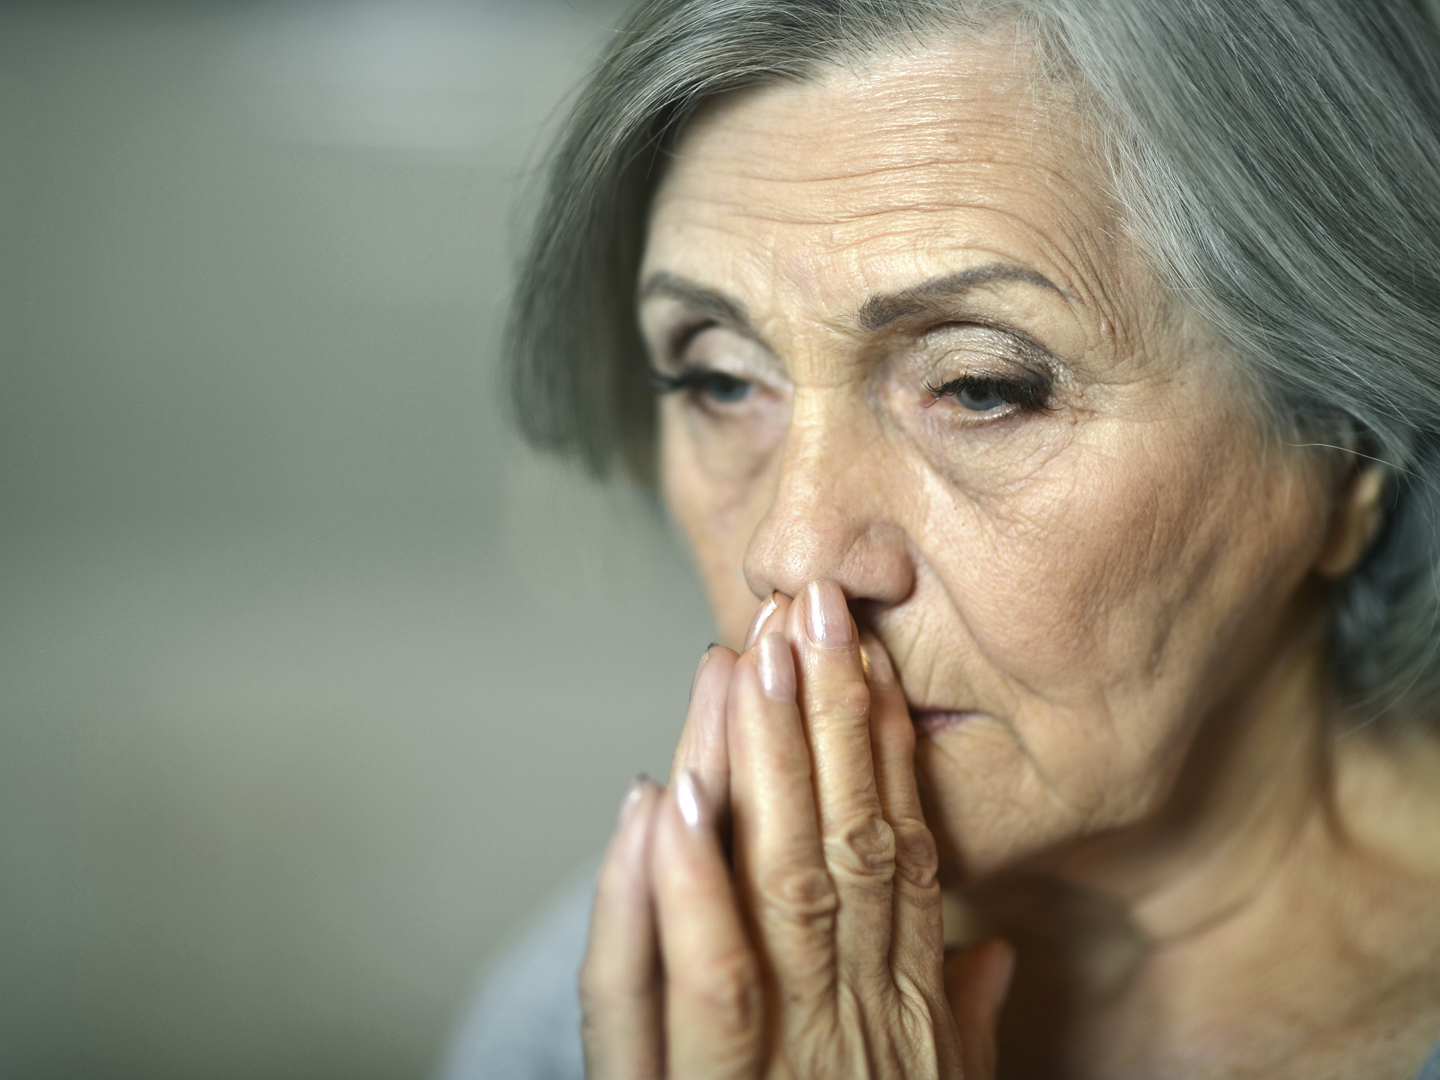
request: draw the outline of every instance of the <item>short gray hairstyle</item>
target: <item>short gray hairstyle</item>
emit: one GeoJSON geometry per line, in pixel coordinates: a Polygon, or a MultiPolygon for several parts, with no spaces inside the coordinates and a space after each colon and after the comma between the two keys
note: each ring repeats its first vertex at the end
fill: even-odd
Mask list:
{"type": "Polygon", "coordinates": [[[642,481],[652,475],[656,420],[633,305],[649,205],[667,148],[700,104],[720,93],[758,84],[809,79],[846,60],[1015,17],[1030,33],[1047,68],[1068,76],[1102,132],[1116,191],[1134,236],[1174,295],[1241,360],[1279,431],[1288,437],[1374,458],[1388,471],[1385,525],[1358,567],[1332,588],[1331,657],[1336,689],[1367,717],[1440,723],[1440,138],[1440,38],[1418,0],[651,0],[637,9],[578,98],[551,162],[530,246],[520,268],[508,341],[510,388],[521,429],[534,444],[577,459],[598,475],[619,468],[642,481]]]}

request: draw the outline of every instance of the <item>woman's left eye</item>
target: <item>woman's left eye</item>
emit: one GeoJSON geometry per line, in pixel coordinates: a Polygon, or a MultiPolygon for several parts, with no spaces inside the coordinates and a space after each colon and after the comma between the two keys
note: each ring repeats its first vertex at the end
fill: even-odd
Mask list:
{"type": "Polygon", "coordinates": [[[1045,408],[1044,392],[1040,388],[1025,382],[991,377],[967,376],[951,380],[937,386],[927,383],[925,387],[935,401],[949,396],[965,409],[978,413],[994,412],[1008,406],[1015,406],[1021,411],[1037,411],[1045,408]]]}

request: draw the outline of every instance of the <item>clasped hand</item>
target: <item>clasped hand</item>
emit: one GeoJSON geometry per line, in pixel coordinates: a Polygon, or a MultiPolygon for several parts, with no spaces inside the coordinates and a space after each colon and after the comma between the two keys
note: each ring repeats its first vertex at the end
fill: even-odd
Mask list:
{"type": "Polygon", "coordinates": [[[990,1080],[994,1074],[994,1027],[1013,961],[1008,946],[993,940],[945,958],[935,841],[923,817],[914,768],[914,727],[888,656],[875,638],[860,635],[837,585],[817,581],[793,601],[777,593],[762,609],[743,654],[712,646],[700,664],[668,788],[640,781],[627,797],[600,876],[581,988],[587,1073],[592,1080],[662,1080],[885,1077],[990,1080]]]}

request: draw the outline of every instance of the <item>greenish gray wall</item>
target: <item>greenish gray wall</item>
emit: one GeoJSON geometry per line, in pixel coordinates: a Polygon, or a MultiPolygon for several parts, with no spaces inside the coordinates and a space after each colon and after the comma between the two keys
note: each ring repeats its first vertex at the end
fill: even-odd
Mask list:
{"type": "Polygon", "coordinates": [[[496,332],[519,228],[513,207],[547,121],[615,19],[615,3],[550,0],[303,3],[17,3],[0,7],[0,967],[0,1075],[31,1078],[351,1078],[424,1076],[481,965],[541,901],[599,850],[627,780],[642,768],[663,775],[694,663],[712,630],[684,556],[635,491],[598,492],[517,447],[497,403],[496,332]]]}

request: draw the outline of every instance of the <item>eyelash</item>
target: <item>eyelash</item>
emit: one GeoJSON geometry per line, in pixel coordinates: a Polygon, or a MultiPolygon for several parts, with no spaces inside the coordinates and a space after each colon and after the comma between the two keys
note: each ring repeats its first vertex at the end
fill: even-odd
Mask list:
{"type": "Polygon", "coordinates": [[[958,397],[967,390],[973,395],[995,395],[1006,405],[1016,406],[1020,412],[1035,412],[1048,411],[1048,385],[1037,386],[1028,382],[991,376],[962,376],[937,385],[927,382],[923,384],[925,389],[932,397],[931,405],[946,397],[958,397]]]}
{"type": "Polygon", "coordinates": [[[707,391],[718,401],[730,401],[741,400],[753,386],[749,381],[721,372],[699,367],[684,368],[678,375],[668,375],[651,367],[648,372],[651,391],[660,396],[690,391],[707,391]],[[747,392],[734,399],[727,396],[743,388],[747,392]]]}

